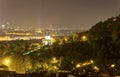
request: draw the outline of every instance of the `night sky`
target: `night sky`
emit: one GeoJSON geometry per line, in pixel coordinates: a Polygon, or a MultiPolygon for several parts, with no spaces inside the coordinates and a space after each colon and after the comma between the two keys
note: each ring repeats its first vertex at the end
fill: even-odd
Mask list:
{"type": "Polygon", "coordinates": [[[52,26],[56,28],[66,28],[83,29],[88,29],[98,22],[102,20],[103,21],[110,17],[119,15],[120,13],[120,0],[0,0],[0,25],[5,24],[9,25],[10,27],[14,27],[18,26],[24,28],[29,28],[48,27],[52,26]]]}

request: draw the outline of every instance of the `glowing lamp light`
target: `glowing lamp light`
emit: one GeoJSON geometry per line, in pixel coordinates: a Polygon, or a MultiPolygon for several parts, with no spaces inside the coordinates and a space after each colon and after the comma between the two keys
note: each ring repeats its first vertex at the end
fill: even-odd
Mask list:
{"type": "Polygon", "coordinates": [[[76,68],[80,68],[80,64],[78,64],[77,63],[76,68]]]}
{"type": "Polygon", "coordinates": [[[57,63],[58,61],[54,56],[52,59],[52,63],[57,63]]]}
{"type": "Polygon", "coordinates": [[[51,36],[45,36],[46,41],[47,40],[51,40],[51,36]]]}
{"type": "Polygon", "coordinates": [[[87,36],[83,35],[81,38],[82,41],[87,41],[88,40],[87,36]]]}
{"type": "Polygon", "coordinates": [[[8,59],[6,59],[2,62],[6,65],[9,66],[10,62],[10,60],[8,59]]]}
{"type": "Polygon", "coordinates": [[[92,60],[89,61],[92,63],[94,63],[94,61],[92,60]]]}
{"type": "Polygon", "coordinates": [[[5,28],[5,25],[2,25],[2,28],[5,28]]]}
{"type": "Polygon", "coordinates": [[[96,66],[94,66],[93,69],[96,69],[94,70],[99,71],[99,68],[96,66]]]}
{"type": "Polygon", "coordinates": [[[112,63],[111,68],[114,68],[115,66],[115,64],[113,64],[112,63]]]}
{"type": "Polygon", "coordinates": [[[7,65],[8,64],[10,63],[10,60],[7,60],[5,61],[7,65]]]}
{"type": "Polygon", "coordinates": [[[54,56],[53,58],[54,62],[56,59],[54,56]]]}

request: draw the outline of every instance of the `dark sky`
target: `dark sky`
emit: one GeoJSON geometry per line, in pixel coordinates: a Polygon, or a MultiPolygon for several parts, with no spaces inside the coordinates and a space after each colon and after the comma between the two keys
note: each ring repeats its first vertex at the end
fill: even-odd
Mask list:
{"type": "Polygon", "coordinates": [[[14,27],[18,26],[26,28],[31,27],[48,27],[52,25],[53,27],[66,28],[73,28],[88,29],[92,26],[98,22],[102,20],[104,20],[113,16],[119,15],[120,13],[120,0],[0,0],[0,25],[8,23],[7,24],[10,26],[14,27]]]}

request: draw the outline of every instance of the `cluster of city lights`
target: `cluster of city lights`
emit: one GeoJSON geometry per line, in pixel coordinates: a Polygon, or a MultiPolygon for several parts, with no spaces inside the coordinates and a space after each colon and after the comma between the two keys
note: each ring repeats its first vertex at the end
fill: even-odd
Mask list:
{"type": "MultiPolygon", "coordinates": [[[[91,64],[94,64],[94,62],[95,61],[91,60],[83,63],[78,63],[76,66],[76,68],[79,68],[87,66],[91,64]]],[[[99,71],[99,68],[96,66],[94,65],[92,66],[94,70],[99,71]]]]}
{"type": "Polygon", "coordinates": [[[78,63],[76,66],[76,68],[78,68],[86,66],[94,63],[94,62],[95,61],[91,60],[83,63],[78,63]]]}

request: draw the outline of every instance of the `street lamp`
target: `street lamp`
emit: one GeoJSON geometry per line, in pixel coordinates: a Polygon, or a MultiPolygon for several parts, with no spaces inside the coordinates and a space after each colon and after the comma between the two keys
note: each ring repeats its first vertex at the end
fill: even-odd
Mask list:
{"type": "Polygon", "coordinates": [[[7,65],[8,67],[10,64],[10,59],[7,58],[3,60],[3,64],[7,65]]]}
{"type": "Polygon", "coordinates": [[[94,63],[94,61],[92,60],[90,60],[90,63],[94,63]]]}
{"type": "Polygon", "coordinates": [[[87,41],[88,39],[86,35],[84,35],[81,37],[81,41],[87,41]]]}
{"type": "Polygon", "coordinates": [[[115,66],[115,64],[113,64],[109,67],[114,68],[115,66]]]}
{"type": "Polygon", "coordinates": [[[78,64],[77,63],[76,68],[80,68],[81,66],[82,65],[78,64]]]}
{"type": "Polygon", "coordinates": [[[59,61],[55,58],[57,57],[53,57],[52,59],[52,63],[57,63],[59,61]]]}
{"type": "Polygon", "coordinates": [[[99,68],[96,66],[94,66],[93,69],[97,71],[99,71],[99,68]]]}

